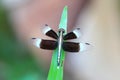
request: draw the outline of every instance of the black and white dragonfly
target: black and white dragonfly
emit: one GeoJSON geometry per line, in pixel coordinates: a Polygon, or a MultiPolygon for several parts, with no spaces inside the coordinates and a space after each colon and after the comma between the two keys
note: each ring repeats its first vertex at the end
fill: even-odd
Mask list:
{"type": "Polygon", "coordinates": [[[57,61],[57,66],[60,66],[61,50],[63,49],[64,51],[71,52],[81,52],[86,50],[90,45],[89,43],[79,43],[67,41],[68,40],[79,38],[81,36],[80,29],[81,28],[77,28],[73,30],[73,31],[66,34],[64,34],[65,32],[65,30],[61,28],[57,31],[59,32],[57,33],[46,24],[44,30],[43,28],[43,33],[48,36],[56,40],[49,40],[37,38],[32,38],[33,44],[37,47],[43,49],[52,50],[56,50],[54,49],[58,48],[57,61]]]}

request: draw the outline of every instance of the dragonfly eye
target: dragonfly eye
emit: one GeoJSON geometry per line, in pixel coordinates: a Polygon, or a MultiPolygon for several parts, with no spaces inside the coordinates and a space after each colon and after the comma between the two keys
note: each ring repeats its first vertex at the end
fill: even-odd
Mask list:
{"type": "Polygon", "coordinates": [[[58,31],[60,34],[61,30],[64,34],[65,30],[62,28],[61,27],[58,31]]]}

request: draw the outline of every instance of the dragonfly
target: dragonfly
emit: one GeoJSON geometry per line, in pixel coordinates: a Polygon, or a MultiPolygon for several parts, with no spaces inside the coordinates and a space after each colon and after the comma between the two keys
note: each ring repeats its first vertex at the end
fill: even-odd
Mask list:
{"type": "Polygon", "coordinates": [[[57,60],[57,64],[58,68],[60,66],[60,62],[61,54],[62,49],[67,52],[81,52],[86,50],[90,45],[89,43],[84,43],[74,42],[68,41],[66,40],[76,39],[80,37],[81,36],[80,29],[81,28],[76,28],[72,31],[66,34],[65,35],[65,30],[62,28],[61,27],[58,31],[58,33],[57,33],[51,28],[46,24],[44,30],[43,28],[43,33],[48,36],[56,40],[49,40],[37,38],[32,38],[33,44],[37,47],[43,49],[52,50],[56,50],[54,49],[58,48],[57,60]]]}

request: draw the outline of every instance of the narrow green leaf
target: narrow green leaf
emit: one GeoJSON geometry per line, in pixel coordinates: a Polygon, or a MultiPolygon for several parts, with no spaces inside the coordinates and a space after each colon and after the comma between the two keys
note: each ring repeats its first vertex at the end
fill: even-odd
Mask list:
{"type": "MultiPolygon", "coordinates": [[[[63,80],[63,72],[64,66],[65,54],[64,50],[62,50],[61,59],[60,60],[60,64],[62,64],[58,70],[57,67],[57,57],[58,49],[54,50],[52,57],[51,64],[48,76],[47,80],[63,80]]],[[[60,22],[59,27],[59,28],[63,28],[65,31],[66,34],[67,32],[67,6],[65,6],[63,10],[60,22]]]]}

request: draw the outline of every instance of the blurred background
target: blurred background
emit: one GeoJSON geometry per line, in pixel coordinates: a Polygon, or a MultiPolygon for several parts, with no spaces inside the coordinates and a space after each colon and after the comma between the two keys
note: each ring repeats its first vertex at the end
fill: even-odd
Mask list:
{"type": "Polygon", "coordinates": [[[64,80],[120,80],[120,75],[119,77],[120,71],[120,24],[119,26],[120,20],[119,21],[120,14],[119,16],[120,10],[120,1],[118,0],[91,0],[88,4],[88,0],[76,0],[72,1],[58,0],[49,0],[51,1],[39,0],[0,0],[0,80],[46,80],[47,78],[51,60],[51,55],[52,51],[50,51],[39,49],[33,46],[30,40],[33,37],[43,38],[46,39],[50,39],[50,38],[43,35],[42,31],[44,24],[48,23],[47,24],[56,31],[57,31],[57,27],[59,24],[61,14],[62,10],[65,5],[68,5],[69,10],[68,15],[69,13],[68,22],[68,31],[70,31],[74,28],[76,27],[80,27],[83,35],[81,38],[76,40],[76,41],[81,42],[88,42],[93,45],[92,49],[82,53],[78,54],[71,54],[67,53],[65,63],[64,76],[64,80]]]}

